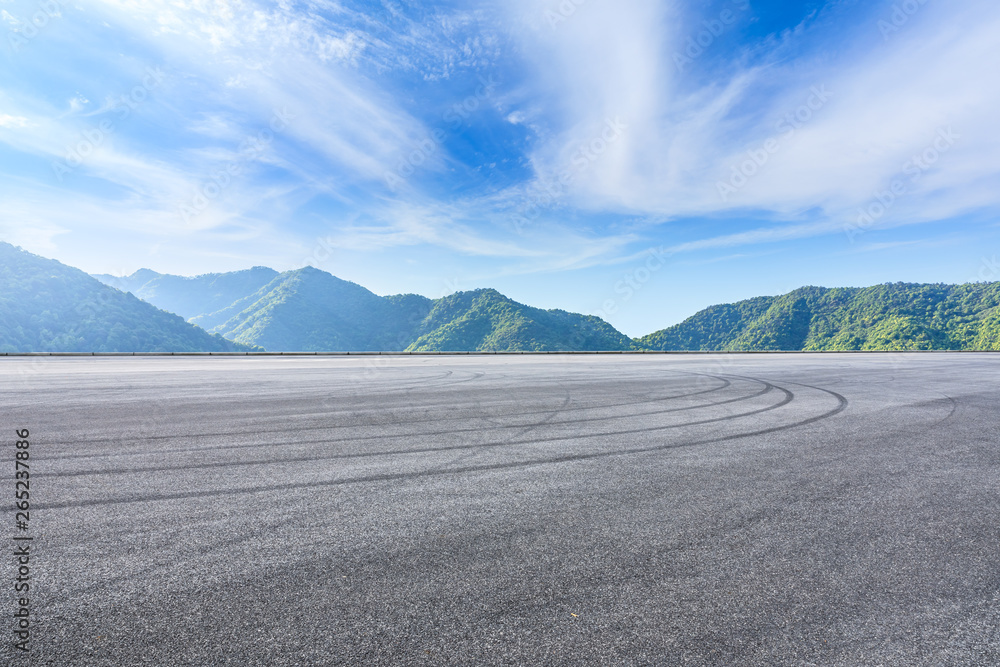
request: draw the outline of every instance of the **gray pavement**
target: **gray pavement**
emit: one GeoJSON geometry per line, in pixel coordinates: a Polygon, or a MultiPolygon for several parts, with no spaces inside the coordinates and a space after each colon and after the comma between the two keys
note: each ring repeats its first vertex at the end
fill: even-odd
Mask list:
{"type": "MultiPolygon", "coordinates": [[[[1000,665],[1000,355],[950,354],[829,355],[392,357],[0,358],[1,495],[13,497],[14,428],[31,430],[32,665],[1000,665]]],[[[12,620],[14,560],[2,562],[3,616],[12,620]]],[[[0,664],[30,664],[14,650],[6,623],[0,664]]],[[[1,519],[6,552],[15,526],[9,503],[1,519]]]]}

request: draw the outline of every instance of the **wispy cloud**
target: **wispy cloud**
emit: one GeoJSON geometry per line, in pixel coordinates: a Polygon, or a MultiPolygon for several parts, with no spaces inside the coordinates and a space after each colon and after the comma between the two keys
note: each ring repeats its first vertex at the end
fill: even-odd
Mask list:
{"type": "MultiPolygon", "coordinates": [[[[806,22],[782,37],[734,60],[695,87],[666,66],[664,54],[682,49],[686,34],[670,25],[678,5],[638,2],[624,7],[587,4],[552,29],[542,23],[535,3],[515,4],[518,13],[536,18],[535,31],[525,33],[525,51],[537,76],[523,95],[527,101],[549,96],[566,102],[547,105],[544,120],[548,130],[530,156],[538,178],[546,181],[574,149],[593,140],[595,123],[604,115],[618,113],[630,123],[630,132],[565,193],[574,206],[590,210],[673,217],[765,212],[779,223],[812,210],[817,222],[773,231],[760,230],[726,236],[725,245],[832,232],[934,145],[939,132],[950,128],[960,138],[956,147],[917,180],[884,223],[917,222],[945,218],[999,203],[982,185],[998,182],[997,141],[991,113],[1000,103],[1000,89],[974,74],[999,55],[995,36],[1000,28],[1000,9],[993,3],[973,1],[926,6],[891,42],[882,39],[874,17],[842,46],[830,45],[826,25],[806,22]],[[721,198],[718,186],[749,161],[747,183],[721,198]],[[789,61],[790,42],[811,42],[823,47],[789,61]]],[[[676,246],[679,250],[719,245],[720,238],[676,246]]]]}
{"type": "Polygon", "coordinates": [[[29,119],[23,116],[14,116],[6,114],[0,114],[0,127],[7,128],[28,128],[32,126],[32,124],[29,119]]]}
{"type": "MultiPolygon", "coordinates": [[[[341,247],[374,256],[391,248],[435,247],[444,255],[507,261],[495,274],[521,275],[617,265],[652,245],[676,254],[716,252],[720,258],[740,255],[732,249],[841,233],[898,178],[906,188],[877,223],[885,229],[1000,209],[994,109],[1000,108],[1000,92],[987,67],[999,57],[1000,5],[982,0],[928,3],[889,36],[878,25],[893,3],[831,3],[770,33],[755,32],[763,8],[731,0],[704,14],[690,2],[652,0],[618,3],[459,2],[432,7],[409,3],[201,1],[97,0],[64,7],[61,19],[20,56],[0,88],[0,157],[18,180],[3,187],[8,231],[21,215],[51,244],[66,230],[119,231],[147,247],[171,248],[172,239],[202,239],[209,254],[283,252],[283,259],[303,257],[317,236],[334,238],[341,247]],[[53,175],[51,165],[91,139],[104,121],[114,125],[63,181],[53,175]],[[162,69],[163,79],[124,120],[116,114],[150,67],[162,69]],[[187,220],[177,212],[236,163],[239,168],[197,216],[187,220]],[[735,12],[682,68],[675,61],[721,14],[720,7],[735,12]],[[927,160],[942,130],[957,137],[949,149],[927,160]],[[495,75],[498,83],[488,96],[473,97],[480,77],[495,75]],[[400,187],[388,188],[385,176],[403,165],[411,174],[400,187]],[[268,128],[278,110],[290,115],[279,133],[268,128]],[[264,147],[247,156],[246,142],[265,136],[264,147]],[[927,164],[913,173],[914,158],[927,164]],[[419,151],[433,137],[433,151],[419,151]]],[[[13,2],[2,16],[10,24],[29,9],[13,2]]]]}

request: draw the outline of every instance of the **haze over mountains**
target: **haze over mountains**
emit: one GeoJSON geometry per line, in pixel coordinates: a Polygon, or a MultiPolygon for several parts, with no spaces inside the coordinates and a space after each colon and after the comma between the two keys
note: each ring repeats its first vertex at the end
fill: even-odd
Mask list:
{"type": "Polygon", "coordinates": [[[461,292],[436,300],[413,294],[379,296],[356,284],[311,267],[280,273],[258,267],[249,271],[184,278],[142,270],[125,278],[96,276],[111,285],[129,287],[158,307],[182,307],[191,322],[234,341],[275,351],[466,351],[485,350],[508,351],[541,351],[632,350],[634,342],[598,317],[530,307],[516,302],[491,289],[461,292]],[[235,298],[226,308],[216,309],[225,298],[235,298]],[[248,290],[241,295],[234,291],[239,284],[248,290]]]}
{"type": "Polygon", "coordinates": [[[275,351],[555,351],[946,350],[1000,350],[1000,282],[953,285],[890,284],[864,288],[805,287],[786,294],[709,307],[678,324],[632,340],[600,318],[557,310],[544,310],[520,304],[491,289],[462,292],[434,300],[415,294],[380,296],[356,284],[311,267],[281,273],[265,267],[185,278],[142,269],[128,277],[95,276],[0,242],[0,352],[12,352],[275,351]]]}
{"type": "Polygon", "coordinates": [[[248,351],[256,348],[232,342],[186,322],[176,314],[166,312],[132,295],[106,286],[82,271],[23,251],[0,241],[0,352],[217,352],[248,351]]]}
{"type": "Polygon", "coordinates": [[[124,292],[128,292],[164,310],[178,314],[187,319],[221,310],[265,285],[278,275],[277,271],[264,267],[254,267],[248,270],[219,274],[207,274],[191,278],[158,273],[148,269],[141,269],[126,277],[117,277],[105,274],[95,275],[98,280],[124,292]]]}

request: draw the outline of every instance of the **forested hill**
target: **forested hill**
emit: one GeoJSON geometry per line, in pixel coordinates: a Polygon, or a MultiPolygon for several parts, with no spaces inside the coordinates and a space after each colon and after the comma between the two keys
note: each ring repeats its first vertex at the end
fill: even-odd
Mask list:
{"type": "Polygon", "coordinates": [[[326,272],[309,267],[280,274],[255,293],[242,299],[223,311],[193,320],[232,340],[263,347],[271,351],[401,351],[413,340],[417,326],[430,309],[431,299],[415,295],[381,297],[354,283],[337,278],[326,272]]]}
{"type": "Polygon", "coordinates": [[[210,334],[174,314],[163,311],[131,295],[105,285],[82,271],[26,252],[9,244],[0,242],[0,352],[192,352],[236,351],[253,349],[210,334]]]}
{"type": "Polygon", "coordinates": [[[561,310],[544,310],[527,306],[514,301],[491,288],[466,292],[461,292],[437,300],[426,318],[419,326],[420,336],[407,348],[412,351],[459,350],[481,351],[485,350],[508,351],[589,351],[598,350],[617,351],[634,349],[632,341],[599,317],[582,315],[561,310]]]}
{"type": "Polygon", "coordinates": [[[269,284],[224,311],[194,320],[233,340],[263,347],[272,351],[403,351],[487,351],[622,350],[632,348],[632,341],[599,318],[559,311],[535,309],[516,302],[490,289],[459,293],[435,300],[412,294],[381,297],[358,285],[311,267],[280,274],[269,284]]]}
{"type": "Polygon", "coordinates": [[[835,288],[805,287],[777,297],[760,297],[736,303],[712,306],[676,325],[636,340],[636,344],[646,349],[687,351],[818,350],[1000,350],[1000,283],[982,283],[958,285],[893,283],[864,288],[835,288]]]}
{"type": "Polygon", "coordinates": [[[148,269],[141,269],[129,276],[119,277],[97,273],[93,277],[124,292],[129,292],[161,309],[180,315],[188,320],[222,310],[242,298],[257,291],[276,277],[278,272],[269,268],[260,266],[245,270],[226,273],[216,273],[187,277],[158,273],[148,269]]]}
{"type": "Polygon", "coordinates": [[[780,296],[768,296],[709,307],[681,323],[638,339],[630,339],[599,317],[526,306],[490,288],[461,292],[435,300],[413,294],[380,296],[356,284],[311,267],[281,273],[262,267],[235,272],[184,278],[141,269],[127,278],[99,278],[189,318],[191,322],[103,283],[80,271],[0,242],[0,352],[220,351],[262,349],[273,351],[613,351],[640,350],[684,351],[913,350],[1000,350],[1000,282],[957,285],[893,283],[864,288],[804,287],[780,296]]]}

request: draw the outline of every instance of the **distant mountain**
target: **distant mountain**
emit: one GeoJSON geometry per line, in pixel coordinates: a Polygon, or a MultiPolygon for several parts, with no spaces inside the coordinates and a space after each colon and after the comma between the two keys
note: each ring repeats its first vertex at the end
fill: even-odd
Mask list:
{"type": "Polygon", "coordinates": [[[431,309],[431,300],[415,295],[381,297],[354,283],[342,280],[315,268],[307,267],[280,274],[257,292],[209,318],[196,318],[196,320],[215,325],[212,330],[238,342],[261,346],[272,351],[362,351],[403,350],[415,337],[416,328],[431,309]]]}
{"type": "Polygon", "coordinates": [[[380,297],[361,286],[312,267],[281,273],[262,266],[243,271],[183,278],[142,269],[127,277],[98,276],[106,285],[70,267],[0,244],[0,316],[0,351],[214,351],[259,348],[275,351],[610,351],[641,350],[688,351],[865,350],[1000,350],[1000,282],[958,285],[894,283],[865,288],[804,287],[781,296],[766,296],[707,308],[679,324],[633,341],[598,317],[529,307],[490,289],[461,292],[436,300],[413,294],[380,297]],[[190,323],[152,306],[172,311],[189,319],[190,323]]]}
{"type": "Polygon", "coordinates": [[[254,267],[247,270],[225,273],[216,273],[187,277],[158,273],[148,269],[140,269],[130,276],[118,277],[105,274],[99,274],[92,276],[106,284],[125,292],[129,292],[161,309],[178,314],[189,320],[198,316],[214,313],[230,306],[235,302],[255,292],[275,278],[279,272],[265,267],[254,267]]]}
{"type": "Polygon", "coordinates": [[[194,319],[230,339],[276,351],[410,351],[620,350],[632,348],[632,341],[599,318],[533,308],[512,301],[493,289],[459,293],[435,301],[413,294],[381,297],[358,285],[310,267],[280,274],[269,284],[220,313],[194,319]]]}
{"type": "Polygon", "coordinates": [[[131,295],[105,285],[80,270],[26,252],[9,244],[0,242],[0,352],[207,352],[247,350],[251,348],[212,335],[177,316],[159,309],[131,295]]]}
{"type": "Polygon", "coordinates": [[[712,306],[676,325],[636,340],[637,345],[651,350],[734,350],[1000,350],[1000,283],[982,283],[958,285],[894,283],[865,288],[835,288],[805,287],[778,297],[760,297],[732,304],[712,306]]]}
{"type": "Polygon", "coordinates": [[[420,336],[407,347],[411,351],[590,351],[599,350],[616,351],[633,349],[633,342],[599,317],[582,315],[560,310],[544,310],[520,304],[490,288],[458,293],[435,301],[433,307],[418,329],[420,336]]]}

